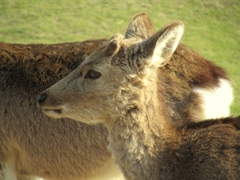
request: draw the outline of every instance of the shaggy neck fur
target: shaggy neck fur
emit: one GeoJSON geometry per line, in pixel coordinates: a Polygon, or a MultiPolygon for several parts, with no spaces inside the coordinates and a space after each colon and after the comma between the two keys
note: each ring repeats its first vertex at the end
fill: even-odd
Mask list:
{"type": "Polygon", "coordinates": [[[161,94],[165,94],[163,87],[157,87],[157,83],[151,82],[151,79],[147,84],[144,80],[145,84],[139,88],[137,92],[139,97],[137,105],[133,108],[126,110],[124,115],[116,120],[108,121],[107,125],[109,133],[109,148],[112,152],[114,158],[124,173],[127,179],[156,179],[161,173],[161,169],[159,163],[163,157],[163,152],[166,148],[167,144],[167,139],[174,143],[174,136],[171,129],[173,128],[168,119],[167,109],[159,104],[164,104],[164,99],[161,94]],[[150,173],[152,177],[148,177],[150,173]],[[163,93],[156,93],[160,91],[163,93]]]}

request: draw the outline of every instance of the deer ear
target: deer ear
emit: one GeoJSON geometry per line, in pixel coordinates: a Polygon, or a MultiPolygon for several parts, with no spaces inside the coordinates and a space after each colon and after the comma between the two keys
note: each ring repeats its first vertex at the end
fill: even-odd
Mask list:
{"type": "Polygon", "coordinates": [[[152,36],[155,32],[154,28],[151,21],[149,17],[146,13],[139,13],[132,19],[127,28],[125,35],[125,39],[129,39],[135,37],[137,38],[146,39],[152,36]]]}
{"type": "Polygon", "coordinates": [[[106,56],[111,56],[118,50],[119,46],[119,40],[120,42],[123,38],[123,36],[119,34],[115,34],[114,36],[110,38],[108,45],[105,47],[103,55],[106,56]]]}
{"type": "Polygon", "coordinates": [[[183,34],[184,28],[184,26],[182,22],[178,21],[167,26],[159,31],[154,35],[150,38],[142,42],[141,43],[140,45],[143,50],[142,52],[146,53],[145,54],[146,59],[142,63],[148,66],[154,66],[157,68],[163,66],[168,63],[177,47],[183,34]]]}

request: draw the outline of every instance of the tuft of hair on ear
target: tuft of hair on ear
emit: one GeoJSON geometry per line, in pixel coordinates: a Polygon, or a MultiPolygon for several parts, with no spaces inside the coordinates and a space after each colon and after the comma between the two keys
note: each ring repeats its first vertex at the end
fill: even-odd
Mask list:
{"type": "Polygon", "coordinates": [[[161,64],[159,64],[159,66],[163,66],[167,64],[171,58],[172,56],[179,44],[184,31],[184,25],[181,21],[177,21],[166,27],[166,29],[163,33],[159,38],[157,42],[157,46],[160,48],[159,50],[155,49],[154,52],[154,54],[158,54],[160,55],[162,60],[161,64]],[[162,50],[160,49],[162,48],[162,50]]]}
{"type": "Polygon", "coordinates": [[[125,39],[135,38],[146,39],[152,36],[155,32],[154,27],[147,13],[143,12],[138,14],[130,21],[130,22],[127,28],[125,35],[125,39]]]}
{"type": "Polygon", "coordinates": [[[181,21],[177,21],[163,28],[153,35],[153,36],[146,40],[141,43],[142,48],[143,48],[146,53],[146,57],[147,57],[144,63],[145,65],[150,66],[161,67],[168,63],[176,49],[179,43],[183,33],[184,29],[184,25],[181,21]]]}
{"type": "Polygon", "coordinates": [[[108,44],[104,50],[104,56],[111,56],[118,50],[119,46],[119,40],[120,42],[123,38],[123,36],[119,34],[114,35],[112,38],[111,37],[108,44]]]}

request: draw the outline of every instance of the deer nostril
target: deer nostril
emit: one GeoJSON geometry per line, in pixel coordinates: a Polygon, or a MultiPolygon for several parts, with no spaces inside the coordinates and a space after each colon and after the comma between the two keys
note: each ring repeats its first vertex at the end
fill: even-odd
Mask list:
{"type": "Polygon", "coordinates": [[[40,94],[37,99],[38,103],[38,104],[42,104],[46,99],[47,98],[47,94],[43,93],[44,94],[40,94]]]}

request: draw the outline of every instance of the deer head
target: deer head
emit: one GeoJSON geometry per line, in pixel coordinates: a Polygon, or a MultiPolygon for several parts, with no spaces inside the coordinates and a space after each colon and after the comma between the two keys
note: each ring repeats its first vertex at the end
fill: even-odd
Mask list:
{"type": "MultiPolygon", "coordinates": [[[[117,34],[112,37],[107,44],[92,54],[75,70],[67,76],[41,94],[38,99],[39,104],[45,114],[54,118],[59,118],[66,117],[87,123],[103,123],[107,120],[111,119],[115,119],[122,116],[132,109],[137,108],[141,108],[141,103],[145,102],[147,96],[143,94],[143,89],[153,85],[157,75],[158,68],[164,66],[170,59],[178,45],[184,29],[182,22],[177,22],[165,27],[150,37],[148,33],[142,33],[146,35],[140,36],[139,29],[131,22],[124,38],[122,35],[117,34]]],[[[136,23],[136,18],[132,20],[136,23]]]]}

